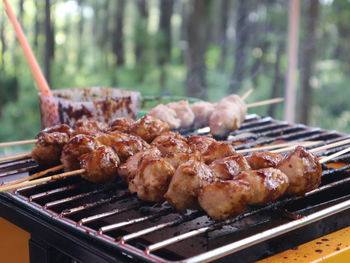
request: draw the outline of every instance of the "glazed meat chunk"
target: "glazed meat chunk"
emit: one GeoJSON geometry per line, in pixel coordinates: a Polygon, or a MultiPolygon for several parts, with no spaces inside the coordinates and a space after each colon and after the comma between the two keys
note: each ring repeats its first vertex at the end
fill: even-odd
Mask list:
{"type": "Polygon", "coordinates": [[[143,200],[155,202],[161,202],[165,200],[164,195],[168,188],[171,179],[175,173],[175,169],[166,161],[161,157],[153,155],[146,154],[140,159],[137,172],[133,182],[136,187],[137,196],[143,200]]]}
{"type": "Polygon", "coordinates": [[[284,173],[277,169],[271,168],[264,168],[266,169],[254,170],[246,171],[234,176],[234,180],[243,180],[249,182],[253,190],[253,196],[248,204],[259,205],[266,204],[277,199],[283,195],[286,191],[289,185],[289,181],[288,177],[284,173]]]}
{"type": "Polygon", "coordinates": [[[75,170],[80,169],[80,165],[79,158],[82,154],[89,153],[95,150],[100,145],[97,140],[93,137],[88,135],[80,134],[79,135],[73,136],[65,146],[63,147],[61,157],[61,161],[66,171],[71,171],[75,170]]]}
{"type": "Polygon", "coordinates": [[[286,155],[280,163],[276,167],[288,176],[290,184],[287,190],[287,194],[294,195],[302,195],[318,187],[321,183],[322,169],[321,165],[316,158],[303,147],[298,145],[295,150],[286,155]]]}
{"type": "Polygon", "coordinates": [[[169,131],[169,125],[166,123],[160,120],[149,115],[146,115],[140,119],[136,121],[131,130],[131,133],[136,135],[140,137],[149,143],[153,141],[154,138],[165,132],[169,131]]]}
{"type": "Polygon", "coordinates": [[[132,118],[125,117],[121,117],[116,119],[110,123],[110,131],[119,131],[125,133],[129,133],[131,130],[135,122],[132,118]]]}
{"type": "Polygon", "coordinates": [[[176,113],[176,117],[181,120],[180,125],[181,128],[185,128],[189,127],[193,124],[195,117],[195,116],[188,102],[183,100],[182,101],[174,102],[167,104],[167,107],[175,111],[176,113]]]}
{"type": "Polygon", "coordinates": [[[79,158],[80,162],[81,169],[85,169],[86,170],[82,175],[83,178],[91,182],[96,183],[105,183],[114,180],[117,175],[117,168],[120,162],[118,157],[111,147],[105,146],[99,146],[95,151],[84,154],[79,158]]]}
{"type": "Polygon", "coordinates": [[[181,119],[178,118],[176,112],[172,109],[163,104],[159,104],[151,110],[148,114],[149,115],[162,121],[168,124],[170,129],[174,130],[175,129],[179,129],[181,125],[181,119]]]}
{"type": "Polygon", "coordinates": [[[178,210],[182,211],[187,209],[194,208],[198,208],[198,196],[200,187],[215,180],[213,173],[209,167],[205,164],[199,161],[191,160],[187,162],[180,165],[177,169],[170,183],[168,190],[165,195],[166,200],[173,206],[178,210]]]}
{"type": "Polygon", "coordinates": [[[268,152],[255,152],[250,155],[246,157],[247,160],[251,168],[255,170],[265,168],[272,168],[276,167],[283,157],[281,154],[268,152]]]}
{"type": "Polygon", "coordinates": [[[32,158],[41,166],[48,167],[60,163],[60,158],[62,149],[64,145],[68,142],[73,131],[68,125],[62,124],[45,129],[39,133],[36,137],[37,141],[36,145],[32,148],[32,158]]]}
{"type": "Polygon", "coordinates": [[[212,170],[217,178],[224,180],[228,180],[232,179],[235,175],[243,171],[250,170],[251,168],[248,163],[244,156],[243,156],[239,154],[236,154],[231,156],[216,160],[212,162],[209,166],[212,170]]]}
{"type": "Polygon", "coordinates": [[[210,217],[216,220],[222,220],[230,218],[235,216],[243,212],[247,208],[247,204],[251,199],[253,195],[253,191],[251,187],[249,182],[242,180],[228,180],[224,181],[221,180],[202,186],[199,192],[198,200],[200,205],[206,212],[210,217]]]}

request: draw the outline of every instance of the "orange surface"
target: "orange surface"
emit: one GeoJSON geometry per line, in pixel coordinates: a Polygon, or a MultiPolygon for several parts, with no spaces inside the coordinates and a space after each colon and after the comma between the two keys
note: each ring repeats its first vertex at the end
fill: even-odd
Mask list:
{"type": "Polygon", "coordinates": [[[350,227],[348,227],[322,237],[301,245],[293,249],[288,250],[281,253],[265,259],[258,262],[261,263],[272,263],[281,262],[285,263],[294,262],[302,263],[311,262],[321,262],[328,263],[333,262],[342,263],[346,263],[350,262],[350,227]]]}
{"type": "Polygon", "coordinates": [[[30,236],[30,234],[7,221],[0,217],[0,262],[15,263],[24,263],[29,262],[29,250],[28,243],[30,236]]]}

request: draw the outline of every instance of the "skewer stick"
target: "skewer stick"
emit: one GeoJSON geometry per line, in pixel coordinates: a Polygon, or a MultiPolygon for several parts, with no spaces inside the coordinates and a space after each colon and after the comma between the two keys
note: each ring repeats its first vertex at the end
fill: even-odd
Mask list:
{"type": "Polygon", "coordinates": [[[12,146],[25,144],[36,143],[37,141],[37,139],[34,139],[30,140],[24,140],[18,141],[6,142],[0,143],[0,147],[3,147],[12,146]]]}
{"type": "Polygon", "coordinates": [[[29,186],[51,181],[60,179],[65,178],[83,173],[84,171],[85,173],[85,169],[80,169],[78,170],[67,172],[60,174],[42,178],[30,181],[24,182],[18,184],[6,185],[0,188],[0,192],[2,192],[19,188],[29,186]]]}
{"type": "MultiPolygon", "coordinates": [[[[6,183],[6,186],[11,185],[13,185],[18,184],[23,182],[32,180],[38,178],[47,174],[51,172],[53,172],[59,170],[63,168],[63,165],[58,165],[43,171],[41,171],[32,175],[21,178],[17,180],[6,183]]],[[[1,186],[0,189],[1,191],[1,186]]]]}
{"type": "Polygon", "coordinates": [[[249,89],[248,91],[243,94],[241,98],[243,99],[241,100],[246,100],[251,94],[253,91],[253,89],[249,89]]]}
{"type": "Polygon", "coordinates": [[[270,152],[276,153],[286,151],[293,149],[294,149],[294,147],[298,145],[306,147],[316,145],[322,142],[320,141],[308,141],[306,142],[290,142],[278,144],[268,145],[259,147],[249,148],[251,149],[238,150],[237,153],[242,153],[253,152],[263,150],[269,150],[271,149],[282,148],[274,151],[272,151],[270,152]],[[281,147],[287,147],[285,148],[284,148],[281,147]]]}
{"type": "Polygon", "coordinates": [[[3,0],[6,12],[13,26],[18,40],[23,50],[25,56],[29,65],[36,82],[41,92],[46,95],[51,96],[52,96],[52,94],[47,82],[34,55],[31,49],[27,40],[20,24],[15,15],[15,14],[7,0],[3,0]]]}
{"type": "Polygon", "coordinates": [[[330,144],[325,145],[320,147],[315,148],[310,150],[311,153],[316,153],[327,149],[334,148],[338,146],[344,145],[350,143],[350,139],[346,139],[348,140],[344,140],[330,144]]]}
{"type": "Polygon", "coordinates": [[[248,108],[261,106],[266,105],[277,103],[284,101],[284,98],[273,98],[275,99],[271,99],[262,101],[249,104],[246,105],[248,108]]]}
{"type": "Polygon", "coordinates": [[[31,157],[31,153],[27,153],[25,154],[21,154],[7,157],[1,158],[0,157],[0,162],[10,161],[15,160],[27,158],[31,157]]]}
{"type": "Polygon", "coordinates": [[[348,152],[350,152],[350,147],[347,148],[342,150],[331,155],[323,157],[323,158],[318,161],[322,164],[323,163],[325,163],[331,160],[348,152]]]}

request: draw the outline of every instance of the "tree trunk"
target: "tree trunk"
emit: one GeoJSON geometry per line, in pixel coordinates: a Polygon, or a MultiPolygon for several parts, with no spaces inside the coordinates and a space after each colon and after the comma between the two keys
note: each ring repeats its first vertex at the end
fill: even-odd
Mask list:
{"type": "Polygon", "coordinates": [[[202,0],[194,0],[194,4],[192,7],[191,13],[189,17],[187,29],[188,48],[187,57],[187,77],[186,81],[187,87],[187,95],[193,97],[206,98],[206,82],[205,78],[206,74],[206,69],[204,57],[206,49],[206,8],[209,4],[208,5],[208,1],[202,0]]]}
{"type": "Polygon", "coordinates": [[[220,28],[219,45],[221,49],[221,60],[220,67],[221,71],[224,71],[226,66],[227,48],[227,30],[229,17],[230,1],[231,0],[223,0],[221,1],[220,20],[220,28]]]}
{"type": "MultiPolygon", "coordinates": [[[[276,61],[274,65],[274,79],[271,91],[270,98],[275,98],[279,96],[281,92],[281,88],[283,84],[282,82],[281,69],[280,65],[281,63],[281,59],[283,52],[284,43],[280,43],[277,50],[276,55],[276,61]]],[[[268,110],[268,114],[269,116],[276,117],[276,112],[277,104],[270,104],[268,110]]]]}
{"type": "Polygon", "coordinates": [[[160,38],[158,52],[158,62],[160,65],[164,65],[165,63],[170,61],[171,53],[171,38],[172,34],[171,29],[171,20],[173,12],[174,0],[162,0],[160,3],[160,20],[159,24],[160,38]]]}
{"type": "Polygon", "coordinates": [[[241,86],[242,82],[244,78],[246,59],[246,50],[245,46],[247,45],[248,41],[248,27],[249,23],[248,19],[249,9],[249,0],[239,0],[238,5],[236,17],[237,17],[236,24],[236,35],[235,48],[234,63],[234,67],[231,80],[230,81],[229,93],[237,93],[241,86]]]}
{"type": "Polygon", "coordinates": [[[79,12],[78,32],[78,45],[76,46],[77,50],[77,59],[76,61],[78,69],[80,69],[83,64],[83,52],[84,48],[83,41],[84,25],[85,21],[83,11],[83,0],[78,0],[79,12]]]}
{"type": "Polygon", "coordinates": [[[118,2],[116,15],[115,18],[115,24],[114,29],[115,31],[113,35],[113,51],[115,55],[115,61],[116,65],[121,66],[125,64],[124,52],[123,31],[124,23],[125,1],[126,0],[119,0],[118,2]]]}
{"type": "Polygon", "coordinates": [[[1,61],[2,69],[5,70],[5,66],[6,64],[4,58],[4,57],[7,47],[6,39],[5,34],[5,22],[6,18],[3,14],[3,16],[1,16],[0,33],[1,49],[1,61]]]}
{"type": "MultiPolygon", "coordinates": [[[[147,1],[145,0],[138,0],[137,3],[139,13],[140,17],[139,21],[137,21],[138,24],[136,29],[135,44],[135,53],[136,63],[139,65],[143,64],[142,63],[142,56],[144,47],[143,44],[148,41],[147,38],[148,38],[147,29],[148,17],[149,15],[147,1]]],[[[142,76],[141,79],[143,78],[142,76]]]]}
{"type": "Polygon", "coordinates": [[[34,1],[35,5],[35,14],[36,12],[34,23],[34,34],[33,45],[35,50],[37,51],[38,49],[38,40],[40,32],[40,16],[39,5],[38,1],[34,1]]]}
{"type": "Polygon", "coordinates": [[[54,35],[53,28],[51,20],[51,9],[50,0],[45,0],[45,38],[46,36],[44,55],[44,70],[45,76],[49,84],[50,84],[51,76],[51,61],[54,56],[54,35]]]}
{"type": "Polygon", "coordinates": [[[309,5],[307,10],[306,21],[306,35],[305,42],[303,46],[303,54],[301,58],[301,69],[302,75],[301,79],[302,83],[301,91],[300,104],[299,121],[305,124],[308,124],[310,115],[310,111],[312,107],[312,88],[310,84],[310,80],[314,71],[315,58],[316,54],[316,43],[317,39],[316,35],[316,31],[319,20],[319,11],[320,5],[318,0],[308,1],[309,5]]]}

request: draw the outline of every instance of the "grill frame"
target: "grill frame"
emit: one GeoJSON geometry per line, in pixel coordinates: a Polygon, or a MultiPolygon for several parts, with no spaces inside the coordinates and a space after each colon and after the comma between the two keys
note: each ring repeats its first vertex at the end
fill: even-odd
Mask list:
{"type": "MultiPolygon", "coordinates": [[[[104,244],[113,249],[112,255],[116,248],[120,253],[119,257],[124,253],[130,256],[135,256],[143,260],[154,262],[164,262],[165,260],[155,255],[151,255],[145,251],[141,253],[121,241],[117,242],[102,233],[95,233],[86,227],[62,216],[54,212],[50,212],[47,208],[44,209],[39,205],[21,195],[24,189],[33,189],[35,186],[20,189],[14,192],[8,192],[1,195],[0,202],[5,208],[8,203],[10,210],[12,205],[17,208],[16,210],[24,208],[25,212],[36,214],[28,217],[33,216],[45,221],[49,219],[49,224],[51,223],[59,227],[64,227],[73,233],[80,232],[82,239],[87,239],[90,241],[97,241],[101,243],[100,245],[94,242],[93,248],[98,249],[94,255],[99,254],[99,259],[105,258],[108,262],[112,262],[116,260],[114,256],[111,257],[108,253],[100,255],[101,251],[105,250],[104,244]]],[[[294,138],[294,141],[302,140],[319,137],[336,136],[328,140],[324,144],[338,140],[347,138],[349,135],[344,134],[333,131],[329,131],[317,128],[313,128],[302,125],[291,124],[274,120],[269,117],[265,117],[261,118],[253,114],[239,131],[231,133],[231,136],[235,136],[251,130],[259,130],[258,126],[262,124],[263,130],[270,126],[276,128],[276,124],[285,127],[272,131],[264,131],[259,133],[255,136],[249,137],[252,141],[251,143],[239,145],[236,149],[244,149],[253,147],[259,143],[255,140],[262,137],[291,130],[298,130],[291,135],[283,135],[275,136],[271,139],[264,140],[265,143],[273,140],[294,138]],[[301,139],[296,136],[304,133],[307,136],[301,139]]],[[[208,257],[203,257],[203,255],[187,258],[187,262],[199,262],[194,259],[203,260],[210,260],[217,259],[213,252],[218,250],[212,250],[203,254],[208,257]]],[[[343,146],[324,152],[328,154],[343,148],[343,146]]],[[[242,139],[230,140],[233,142],[240,142],[242,139]]],[[[91,258],[85,258],[84,262],[94,257],[92,255],[91,258]]],[[[350,207],[350,198],[348,203],[346,208],[350,207]]],[[[325,173],[332,173],[331,169],[325,173]]],[[[220,253],[222,257],[226,253],[220,253]]],[[[336,172],[342,172],[341,169],[336,172]]],[[[297,222],[295,220],[291,222],[297,222]]],[[[125,259],[129,259],[127,256],[125,259]]],[[[231,243],[231,248],[233,243],[231,243]]]]}

